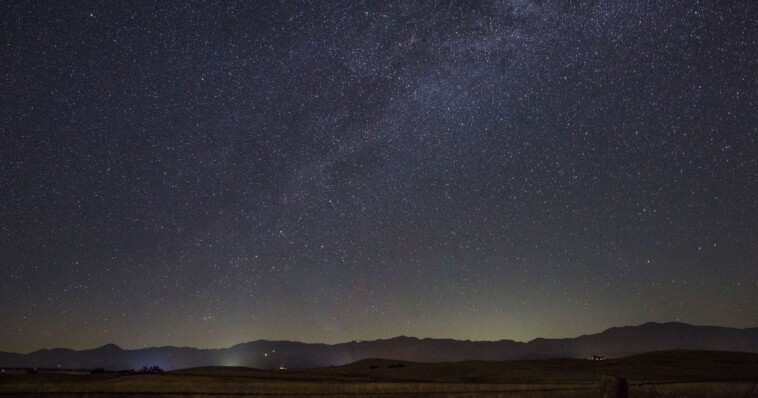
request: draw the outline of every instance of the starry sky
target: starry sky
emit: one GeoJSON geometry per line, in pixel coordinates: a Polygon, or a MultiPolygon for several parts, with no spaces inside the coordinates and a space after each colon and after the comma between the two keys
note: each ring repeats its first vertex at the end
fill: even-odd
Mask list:
{"type": "Polygon", "coordinates": [[[0,3],[0,351],[26,352],[45,347],[89,348],[112,342],[126,348],[164,345],[223,347],[260,338],[330,343],[404,335],[482,340],[570,337],[623,325],[663,320],[738,327],[758,327],[758,5],[753,1],[536,1],[222,2],[16,1],[0,3]]]}

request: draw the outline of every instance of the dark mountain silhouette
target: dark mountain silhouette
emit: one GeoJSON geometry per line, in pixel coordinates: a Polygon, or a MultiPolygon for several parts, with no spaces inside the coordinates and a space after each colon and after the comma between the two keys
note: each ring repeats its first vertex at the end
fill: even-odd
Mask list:
{"type": "Polygon", "coordinates": [[[705,350],[758,352],[758,328],[743,329],[708,326],[697,326],[681,323],[647,323],[643,325],[611,328],[601,333],[565,339],[536,339],[526,343],[507,340],[493,341],[478,341],[406,337],[402,336],[389,339],[343,343],[334,345],[262,340],[245,343],[224,349],[200,349],[185,347],[160,347],[131,350],[124,350],[112,344],[93,349],[78,351],[66,349],[40,350],[27,354],[8,353],[0,352],[0,367],[13,368],[27,367],[79,369],[103,368],[112,370],[133,369],[156,365],[166,370],[205,366],[242,366],[258,368],[305,368],[342,365],[368,358],[382,358],[407,361],[434,362],[481,360],[493,361],[563,357],[568,358],[580,358],[596,355],[617,357],[664,350],[705,350]]]}

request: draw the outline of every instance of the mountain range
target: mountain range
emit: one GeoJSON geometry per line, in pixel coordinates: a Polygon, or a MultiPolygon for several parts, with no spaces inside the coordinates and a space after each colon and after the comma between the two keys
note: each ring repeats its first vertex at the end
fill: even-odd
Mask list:
{"type": "Polygon", "coordinates": [[[0,368],[47,368],[86,369],[103,368],[111,370],[138,369],[144,366],[158,366],[167,370],[204,366],[240,366],[269,369],[284,368],[307,368],[342,365],[368,358],[379,358],[423,362],[449,362],[475,360],[495,361],[562,357],[567,358],[580,358],[594,356],[619,357],[654,351],[678,349],[758,352],[758,328],[743,329],[711,326],[697,326],[681,323],[650,323],[637,326],[614,327],[600,333],[580,336],[575,338],[553,339],[538,338],[528,342],[518,342],[509,340],[485,341],[400,337],[368,341],[356,341],[331,345],[314,343],[258,340],[222,349],[202,349],[172,346],[127,350],[111,344],[93,349],[77,351],[63,348],[38,350],[27,354],[0,352],[0,368]]]}

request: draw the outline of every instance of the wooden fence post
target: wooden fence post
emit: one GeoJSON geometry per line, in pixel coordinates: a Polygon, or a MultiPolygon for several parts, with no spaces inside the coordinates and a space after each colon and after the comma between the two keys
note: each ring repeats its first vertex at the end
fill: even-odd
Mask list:
{"type": "Polygon", "coordinates": [[[603,375],[601,382],[601,398],[628,398],[628,382],[626,379],[608,375],[603,375]]]}

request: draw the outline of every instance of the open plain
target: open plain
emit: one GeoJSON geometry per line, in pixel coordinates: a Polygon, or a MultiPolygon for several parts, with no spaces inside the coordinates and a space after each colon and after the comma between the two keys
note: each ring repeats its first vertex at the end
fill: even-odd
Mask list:
{"type": "Polygon", "coordinates": [[[159,374],[127,374],[111,373],[78,375],[40,372],[31,374],[12,374],[7,370],[0,378],[0,393],[5,397],[21,396],[58,397],[139,396],[143,397],[178,396],[238,396],[255,397],[278,396],[341,397],[369,396],[448,397],[600,397],[600,380],[603,375],[612,375],[629,380],[629,397],[758,397],[758,354],[724,352],[666,351],[608,360],[558,359],[493,362],[483,361],[444,363],[421,363],[376,359],[363,360],[344,366],[294,370],[265,370],[235,367],[209,367],[186,369],[159,374]]]}

